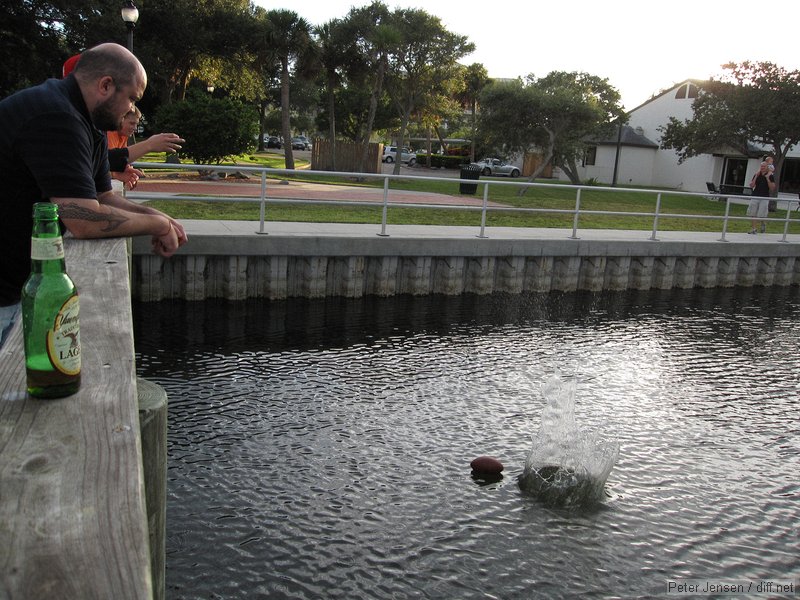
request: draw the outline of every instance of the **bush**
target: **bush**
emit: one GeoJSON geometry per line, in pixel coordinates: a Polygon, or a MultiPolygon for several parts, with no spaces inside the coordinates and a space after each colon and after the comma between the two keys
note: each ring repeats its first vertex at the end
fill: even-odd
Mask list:
{"type": "Polygon", "coordinates": [[[192,93],[183,101],[161,106],[157,112],[155,119],[158,131],[168,131],[177,133],[186,140],[179,154],[183,157],[189,157],[195,164],[219,164],[226,158],[246,153],[254,148],[254,140],[258,134],[258,117],[254,108],[238,101],[227,98],[217,99],[203,93],[192,93]]]}
{"type": "Polygon", "coordinates": [[[440,154],[434,154],[430,155],[424,154],[417,154],[417,164],[421,166],[428,166],[428,158],[430,158],[430,166],[436,168],[443,168],[456,169],[463,164],[469,164],[469,157],[459,156],[448,156],[440,154]]]}

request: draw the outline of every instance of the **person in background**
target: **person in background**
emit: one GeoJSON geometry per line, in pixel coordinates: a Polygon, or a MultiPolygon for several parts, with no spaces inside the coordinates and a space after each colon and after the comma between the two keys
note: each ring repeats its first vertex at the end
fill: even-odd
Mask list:
{"type": "Polygon", "coordinates": [[[188,240],[183,225],[162,212],[130,201],[112,191],[105,131],[118,128],[122,119],[143,95],[147,82],[146,70],[134,55],[118,44],[105,43],[83,52],[73,72],[63,79],[51,79],[39,85],[18,92],[0,101],[0,164],[4,165],[0,207],[0,221],[3,225],[4,248],[0,258],[0,332],[6,331],[17,314],[22,287],[30,269],[30,238],[32,227],[32,207],[34,203],[48,200],[58,205],[61,223],[74,237],[83,239],[150,235],[154,252],[165,257],[171,256],[188,240]]]}
{"type": "Polygon", "coordinates": [[[758,225],[760,221],[760,229],[761,233],[766,233],[766,221],[762,220],[767,217],[769,205],[769,201],[771,194],[777,187],[773,173],[770,171],[768,163],[765,161],[760,163],[759,171],[755,173],[751,181],[750,186],[752,190],[752,197],[747,209],[747,216],[751,216],[751,222],[752,228],[749,234],[757,234],[759,230],[758,225]]]}
{"type": "Polygon", "coordinates": [[[79,53],[69,57],[62,65],[62,78],[66,78],[74,69],[81,56],[79,53]]]}
{"type": "MultiPolygon", "coordinates": [[[[174,133],[162,133],[154,135],[147,139],[129,146],[128,141],[134,134],[142,116],[140,110],[134,106],[130,112],[122,119],[119,129],[107,132],[109,152],[116,150],[125,150],[128,163],[132,163],[150,152],[165,152],[170,153],[178,151],[185,140],[174,133]]],[[[143,173],[130,165],[123,171],[111,171],[112,178],[119,181],[129,189],[133,189],[143,173]]]]}

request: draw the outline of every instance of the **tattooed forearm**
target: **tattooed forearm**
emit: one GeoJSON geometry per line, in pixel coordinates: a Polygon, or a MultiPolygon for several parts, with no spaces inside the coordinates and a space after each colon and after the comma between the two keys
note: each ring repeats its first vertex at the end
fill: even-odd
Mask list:
{"type": "Polygon", "coordinates": [[[63,219],[72,219],[93,222],[107,223],[102,229],[103,232],[113,232],[130,219],[112,209],[107,213],[99,213],[80,205],[76,203],[62,203],[59,207],[59,216],[63,219]]]}

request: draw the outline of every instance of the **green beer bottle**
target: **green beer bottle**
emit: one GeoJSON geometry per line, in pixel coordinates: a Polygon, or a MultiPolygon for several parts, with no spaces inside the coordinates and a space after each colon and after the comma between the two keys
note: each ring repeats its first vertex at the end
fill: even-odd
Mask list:
{"type": "Polygon", "coordinates": [[[64,248],[58,222],[57,204],[42,202],[34,204],[31,252],[31,273],[23,287],[21,304],[28,394],[41,398],[57,398],[75,393],[80,387],[81,354],[79,332],[79,303],[76,287],[66,272],[64,248]]]}

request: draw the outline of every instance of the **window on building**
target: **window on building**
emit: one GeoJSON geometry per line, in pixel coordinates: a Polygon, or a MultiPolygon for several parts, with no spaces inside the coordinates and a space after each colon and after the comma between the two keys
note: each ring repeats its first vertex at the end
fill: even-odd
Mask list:
{"type": "Polygon", "coordinates": [[[688,83],[678,88],[675,95],[675,99],[684,99],[688,98],[692,99],[697,97],[697,93],[698,89],[697,86],[691,83],[688,83]]]}
{"type": "Polygon", "coordinates": [[[596,164],[596,160],[597,146],[589,146],[584,153],[584,157],[582,166],[593,166],[596,164]]]}

